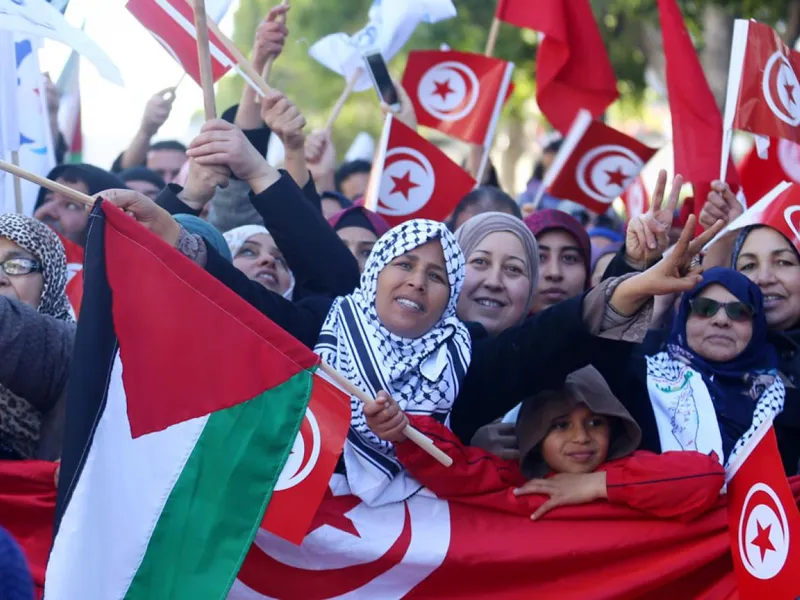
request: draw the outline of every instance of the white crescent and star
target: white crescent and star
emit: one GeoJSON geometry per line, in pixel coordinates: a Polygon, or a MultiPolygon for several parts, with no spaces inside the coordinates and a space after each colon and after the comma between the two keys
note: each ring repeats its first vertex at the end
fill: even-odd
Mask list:
{"type": "Polygon", "coordinates": [[[292,488],[306,479],[313,470],[319,457],[322,443],[319,425],[311,409],[307,409],[305,417],[294,443],[287,461],[275,486],[274,491],[279,492],[292,488]]]}
{"type": "Polygon", "coordinates": [[[617,145],[604,145],[592,149],[583,156],[577,165],[576,176],[579,187],[589,197],[601,203],[608,204],[623,193],[630,183],[640,172],[644,163],[638,155],[626,147],[617,145]]]}
{"type": "Polygon", "coordinates": [[[435,118],[445,121],[458,121],[468,116],[475,107],[480,95],[480,86],[479,81],[472,69],[457,61],[446,61],[433,66],[421,77],[417,92],[417,96],[422,107],[435,118]]]}
{"type": "Polygon", "coordinates": [[[762,81],[762,89],[767,105],[777,118],[793,127],[800,124],[800,83],[791,64],[786,56],[780,51],[776,51],[768,60],[766,64],[762,81]]]}
{"type": "Polygon", "coordinates": [[[754,577],[761,580],[773,579],[782,570],[788,557],[790,538],[788,520],[781,501],[772,488],[762,483],[756,483],[751,487],[745,499],[739,524],[738,541],[740,558],[746,570],[754,577]]]}
{"type": "Polygon", "coordinates": [[[800,182],[800,144],[784,139],[779,139],[777,148],[778,161],[785,174],[794,182],[800,182]]]}
{"type": "Polygon", "coordinates": [[[411,148],[401,147],[390,150],[386,155],[379,193],[378,212],[390,216],[406,216],[417,212],[424,207],[431,198],[435,188],[435,175],[430,161],[420,152],[411,148]]]}

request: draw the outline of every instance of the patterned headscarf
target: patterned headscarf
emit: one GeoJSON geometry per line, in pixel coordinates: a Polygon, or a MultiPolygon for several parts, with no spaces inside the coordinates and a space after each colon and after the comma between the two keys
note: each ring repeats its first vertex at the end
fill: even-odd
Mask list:
{"type": "MultiPolygon", "coordinates": [[[[464,257],[454,237],[442,223],[416,218],[395,227],[377,241],[362,273],[360,287],[351,294],[335,301],[323,325],[315,351],[355,385],[373,397],[381,390],[387,391],[407,413],[431,415],[444,421],[451,409],[471,360],[471,339],[468,331],[456,315],[456,306],[465,275],[464,257]],[[404,338],[390,332],[381,322],[377,313],[376,302],[379,273],[396,258],[434,239],[442,245],[450,291],[448,303],[440,320],[425,334],[415,339],[404,338]]],[[[377,438],[367,426],[361,402],[353,398],[351,426],[344,455],[348,478],[353,493],[371,503],[401,500],[416,492],[420,485],[408,477],[402,477],[403,469],[395,457],[393,445],[377,438]]]]}
{"type": "Polygon", "coordinates": [[[582,224],[575,218],[562,210],[546,209],[538,210],[525,218],[524,222],[529,228],[537,239],[543,234],[552,230],[564,230],[574,238],[579,249],[586,269],[585,289],[589,287],[591,276],[591,244],[589,236],[582,224]]]}
{"type": "MultiPolygon", "coordinates": [[[[258,225],[245,225],[232,229],[222,235],[228,245],[231,255],[234,259],[241,248],[249,239],[257,235],[262,234],[271,235],[269,231],[264,226],[258,225]]],[[[282,295],[289,300],[293,298],[296,282],[295,275],[287,268],[291,280],[290,285],[282,295]]]]}
{"type": "MultiPolygon", "coordinates": [[[[23,215],[3,212],[0,216],[0,236],[9,239],[21,248],[34,255],[43,266],[43,286],[38,308],[39,313],[64,321],[72,321],[70,305],[66,293],[67,271],[65,251],[61,242],[53,231],[41,222],[23,215]]],[[[23,458],[33,458],[39,439],[42,415],[35,407],[0,384],[0,409],[4,415],[0,422],[0,452],[7,448],[23,458]]]]}

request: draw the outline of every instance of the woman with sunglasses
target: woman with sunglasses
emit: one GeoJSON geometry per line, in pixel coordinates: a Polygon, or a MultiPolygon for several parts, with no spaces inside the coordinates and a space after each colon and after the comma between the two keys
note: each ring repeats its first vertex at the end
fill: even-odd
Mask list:
{"type": "Polygon", "coordinates": [[[41,458],[51,460],[59,457],[64,404],[63,400],[71,356],[75,327],[65,290],[67,275],[65,252],[59,239],[51,229],[39,221],[17,214],[0,214],[0,358],[0,459],[41,458]]]}
{"type": "Polygon", "coordinates": [[[673,450],[695,450],[705,453],[715,452],[725,467],[729,466],[756,429],[765,420],[773,417],[786,474],[795,474],[800,456],[800,419],[783,413],[786,389],[779,371],[778,355],[767,339],[768,327],[761,289],[745,276],[730,269],[715,267],[703,273],[703,280],[681,298],[669,337],[660,352],[647,356],[635,351],[635,345],[621,346],[617,355],[597,356],[593,361],[643,430],[642,449],[658,452],[673,450]]]}

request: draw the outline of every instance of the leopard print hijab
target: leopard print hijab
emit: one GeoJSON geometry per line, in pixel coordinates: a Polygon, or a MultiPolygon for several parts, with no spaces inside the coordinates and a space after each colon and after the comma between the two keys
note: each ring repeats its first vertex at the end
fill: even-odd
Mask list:
{"type": "MultiPolygon", "coordinates": [[[[66,293],[67,270],[65,253],[62,243],[51,229],[39,221],[23,215],[8,213],[0,214],[0,236],[8,239],[35,256],[42,263],[44,283],[38,309],[39,313],[64,321],[72,321],[71,309],[66,293]]],[[[4,454],[24,458],[34,457],[39,438],[42,416],[41,412],[23,398],[14,394],[0,383],[0,455],[4,454]]]]}

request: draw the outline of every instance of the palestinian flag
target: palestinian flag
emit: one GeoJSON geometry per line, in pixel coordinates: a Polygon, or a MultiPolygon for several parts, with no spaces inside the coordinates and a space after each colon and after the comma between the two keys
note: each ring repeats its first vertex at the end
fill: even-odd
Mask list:
{"type": "Polygon", "coordinates": [[[211,276],[112,205],[100,201],[94,209],[85,258],[82,315],[73,356],[53,547],[48,565],[45,590],[48,600],[84,600],[225,598],[260,527],[270,528],[263,515],[280,481],[283,495],[315,479],[310,476],[298,483],[295,472],[307,468],[309,461],[289,457],[305,444],[298,440],[310,400],[324,403],[329,412],[316,414],[327,435],[311,471],[324,472],[317,490],[305,488],[304,500],[273,518],[311,522],[325,492],[349,426],[350,399],[316,374],[318,357],[211,276]],[[288,474],[283,471],[287,461],[293,465],[288,474]]]}
{"type": "Polygon", "coordinates": [[[60,96],[60,100],[58,118],[59,128],[63,135],[67,146],[67,153],[65,157],[65,163],[82,163],[83,141],[81,111],[80,82],[80,56],[74,49],[68,59],[63,70],[56,83],[60,96]]]}

